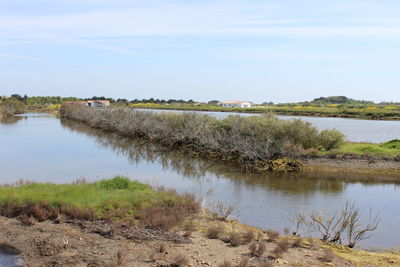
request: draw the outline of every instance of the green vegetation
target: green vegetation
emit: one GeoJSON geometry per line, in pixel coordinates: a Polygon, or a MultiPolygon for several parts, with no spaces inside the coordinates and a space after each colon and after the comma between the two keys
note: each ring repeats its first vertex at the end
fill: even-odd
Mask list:
{"type": "Polygon", "coordinates": [[[10,97],[11,98],[0,97],[0,118],[3,117],[7,117],[11,116],[15,114],[19,114],[24,112],[25,110],[25,104],[17,99],[18,98],[10,97]]]}
{"type": "Polygon", "coordinates": [[[329,152],[322,152],[322,154],[326,154],[333,153],[340,155],[353,155],[362,156],[360,155],[372,156],[395,157],[400,156],[400,139],[394,139],[396,140],[389,141],[381,144],[365,143],[346,142],[338,148],[333,151],[329,152]]]}
{"type": "Polygon", "coordinates": [[[65,184],[37,183],[29,183],[18,186],[0,186],[0,216],[15,217],[23,215],[31,216],[39,220],[53,219],[57,218],[58,214],[63,214],[70,218],[91,220],[98,219],[106,219],[110,220],[121,219],[134,219],[152,226],[167,228],[182,221],[185,216],[198,210],[199,206],[192,195],[180,196],[174,192],[163,190],[154,190],[149,186],[121,177],[92,183],[65,184]],[[172,216],[176,218],[166,218],[172,216]]]}

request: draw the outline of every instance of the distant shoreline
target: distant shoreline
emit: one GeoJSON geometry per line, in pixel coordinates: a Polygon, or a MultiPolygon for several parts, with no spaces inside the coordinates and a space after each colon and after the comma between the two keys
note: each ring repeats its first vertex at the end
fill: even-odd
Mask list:
{"type": "Polygon", "coordinates": [[[209,108],[201,107],[175,106],[169,107],[161,105],[150,107],[145,105],[141,105],[135,104],[132,108],[140,109],[161,110],[191,111],[208,112],[215,112],[238,113],[259,114],[271,112],[277,115],[288,116],[318,117],[323,118],[336,118],[359,119],[367,120],[386,121],[400,121],[400,112],[399,116],[379,117],[372,115],[369,116],[363,115],[341,114],[337,113],[322,113],[318,111],[318,109],[314,112],[308,112],[294,111],[290,110],[284,111],[278,108],[256,108],[258,107],[250,108],[229,108],[217,107],[209,108]]]}

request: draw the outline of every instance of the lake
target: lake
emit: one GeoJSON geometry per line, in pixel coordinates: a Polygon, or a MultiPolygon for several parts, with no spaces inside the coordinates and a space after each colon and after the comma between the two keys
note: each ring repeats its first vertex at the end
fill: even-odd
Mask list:
{"type": "Polygon", "coordinates": [[[245,174],[238,171],[234,166],[215,161],[194,158],[180,152],[167,150],[159,146],[125,138],[88,127],[77,122],[62,120],[48,114],[28,114],[0,123],[0,183],[12,183],[20,179],[42,182],[69,183],[84,176],[92,181],[117,175],[124,175],[136,180],[154,185],[162,185],[175,189],[179,192],[192,192],[209,203],[222,200],[225,204],[235,206],[233,217],[243,223],[266,229],[274,229],[283,232],[284,227],[291,226],[290,218],[297,212],[311,213],[317,211],[331,212],[341,208],[347,200],[354,201],[364,215],[368,216],[370,210],[381,213],[381,223],[370,239],[361,242],[361,246],[394,248],[400,245],[400,233],[398,223],[400,216],[400,184],[390,182],[384,183],[380,182],[378,177],[371,177],[356,175],[313,174],[308,175],[290,174],[245,174]],[[211,195],[205,194],[212,189],[211,195]]]}

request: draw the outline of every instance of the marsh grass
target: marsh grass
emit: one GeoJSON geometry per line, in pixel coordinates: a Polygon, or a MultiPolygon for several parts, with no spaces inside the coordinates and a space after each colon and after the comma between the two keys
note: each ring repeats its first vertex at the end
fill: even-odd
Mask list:
{"type": "Polygon", "coordinates": [[[89,220],[101,219],[114,220],[133,218],[148,225],[163,229],[167,229],[184,220],[186,216],[199,210],[200,206],[193,197],[179,195],[169,192],[153,190],[150,186],[121,177],[116,177],[112,179],[83,184],[70,184],[32,183],[19,186],[0,186],[0,214],[9,217],[17,217],[21,215],[31,216],[40,221],[49,219],[54,221],[61,213],[69,218],[89,220]]]}

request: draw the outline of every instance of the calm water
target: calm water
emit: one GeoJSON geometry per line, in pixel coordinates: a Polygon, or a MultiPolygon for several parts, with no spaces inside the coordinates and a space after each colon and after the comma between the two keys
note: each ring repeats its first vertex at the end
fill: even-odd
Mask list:
{"type": "Polygon", "coordinates": [[[26,179],[36,181],[49,181],[57,183],[71,182],[78,178],[85,177],[92,180],[120,175],[125,175],[137,180],[155,185],[163,185],[174,188],[179,192],[194,192],[198,197],[206,196],[206,192],[212,188],[213,193],[206,198],[208,202],[220,200],[227,204],[235,205],[234,217],[244,223],[263,228],[270,228],[283,231],[283,228],[291,225],[289,219],[295,212],[332,211],[340,208],[346,200],[354,201],[364,214],[368,215],[370,209],[381,213],[381,223],[370,239],[363,242],[362,246],[396,247],[400,245],[400,233],[398,224],[400,217],[400,194],[398,185],[390,182],[384,183],[379,182],[376,177],[362,177],[358,176],[340,177],[333,175],[311,175],[307,176],[270,174],[256,175],[243,174],[237,171],[234,166],[225,165],[218,162],[195,159],[176,151],[167,151],[157,146],[130,140],[96,130],[75,122],[63,121],[49,115],[29,115],[0,124],[0,183],[12,183],[19,179],[26,179]]]}
{"type": "MultiPolygon", "coordinates": [[[[388,121],[366,120],[357,119],[339,118],[304,117],[298,116],[278,116],[279,118],[286,119],[301,119],[310,123],[320,130],[331,129],[335,129],[345,134],[348,141],[357,142],[363,142],[380,143],[395,139],[400,139],[400,121],[388,121]]],[[[232,114],[243,116],[256,116],[259,114],[241,113],[213,112],[199,112],[203,114],[208,114],[220,118],[224,118],[232,114]]],[[[151,110],[155,112],[173,112],[175,113],[188,112],[175,110],[171,111],[163,110],[151,110]]]]}
{"type": "Polygon", "coordinates": [[[5,249],[0,246],[0,266],[3,267],[18,267],[23,266],[22,263],[23,262],[19,260],[17,256],[6,249],[5,249]]]}

